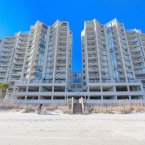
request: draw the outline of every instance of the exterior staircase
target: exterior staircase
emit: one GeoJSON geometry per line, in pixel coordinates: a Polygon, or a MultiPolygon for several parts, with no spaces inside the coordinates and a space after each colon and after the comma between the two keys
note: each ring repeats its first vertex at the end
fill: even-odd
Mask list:
{"type": "Polygon", "coordinates": [[[76,114],[82,114],[83,113],[82,110],[82,104],[78,103],[74,103],[73,108],[73,113],[76,114]]]}
{"type": "Polygon", "coordinates": [[[70,114],[85,114],[84,98],[83,100],[82,96],[80,99],[74,99],[72,96],[71,100],[68,101],[70,108],[69,106],[70,110],[70,114]]]}

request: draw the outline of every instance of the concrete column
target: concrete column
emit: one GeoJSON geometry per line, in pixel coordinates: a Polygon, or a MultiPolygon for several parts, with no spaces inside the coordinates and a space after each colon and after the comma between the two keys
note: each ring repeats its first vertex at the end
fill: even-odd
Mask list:
{"type": "Polygon", "coordinates": [[[51,97],[51,100],[53,100],[53,94],[51,97]]]}

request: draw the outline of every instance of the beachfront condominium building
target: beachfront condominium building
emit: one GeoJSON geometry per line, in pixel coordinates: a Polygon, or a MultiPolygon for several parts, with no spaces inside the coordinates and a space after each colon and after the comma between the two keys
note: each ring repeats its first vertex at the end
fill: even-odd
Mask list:
{"type": "MultiPolygon", "coordinates": [[[[90,97],[94,99],[124,99],[143,98],[144,96],[143,90],[143,86],[141,82],[143,76],[144,80],[145,70],[144,72],[145,59],[143,46],[142,42],[145,38],[135,38],[135,35],[139,35],[138,31],[130,31],[126,32],[123,23],[119,22],[115,19],[108,23],[104,25],[94,19],[94,20],[90,21],[86,21],[84,25],[84,29],[82,32],[82,44],[83,66],[83,86],[85,91],[85,89],[90,93],[90,97]],[[142,57],[138,57],[139,54],[142,57]],[[139,46],[135,46],[138,44],[139,46]]],[[[145,34],[139,34],[143,36],[145,34]]]]}
{"type": "Polygon", "coordinates": [[[72,70],[71,62],[72,44],[72,36],[71,32],[69,28],[69,23],[67,22],[56,21],[52,26],[48,26],[41,22],[37,21],[35,25],[31,26],[30,32],[26,33],[18,33],[13,37],[8,37],[4,38],[1,42],[0,57],[0,66],[1,64],[0,73],[0,82],[6,82],[10,84],[8,92],[7,97],[14,97],[21,99],[36,99],[44,97],[51,99],[54,97],[51,92],[64,92],[70,87],[71,74],[72,70]],[[14,93],[25,92],[25,95],[21,94],[19,97],[18,93],[15,97],[14,93]],[[44,96],[38,95],[38,92],[42,92],[45,94],[44,96]],[[47,93],[47,97],[45,92],[49,92],[51,94],[47,93]],[[26,95],[29,94],[29,96],[26,95]]]}
{"type": "Polygon", "coordinates": [[[119,22],[115,19],[106,24],[102,24],[95,19],[90,21],[85,21],[84,28],[81,34],[82,40],[82,72],[78,72],[72,73],[72,34],[69,27],[69,23],[65,21],[56,21],[53,25],[49,26],[41,22],[37,21],[36,24],[31,27],[29,32],[21,32],[17,33],[13,36],[6,37],[0,41],[0,82],[4,82],[9,83],[9,88],[6,97],[18,101],[16,102],[49,103],[65,103],[69,102],[69,98],[79,99],[81,97],[85,98],[86,103],[97,103],[98,101],[109,100],[120,100],[125,99],[129,100],[134,99],[144,99],[145,97],[145,34],[138,30],[125,30],[124,24],[119,22]]]}
{"type": "Polygon", "coordinates": [[[132,59],[132,63],[134,67],[134,70],[136,78],[137,79],[141,81],[143,85],[144,90],[145,88],[145,34],[140,31],[142,30],[138,30],[134,29],[134,30],[127,31],[127,35],[128,43],[130,50],[131,57],[132,59]]]}
{"type": "Polygon", "coordinates": [[[24,63],[24,61],[26,50],[27,45],[28,41],[28,33],[16,33],[15,36],[13,36],[9,37],[9,36],[4,38],[1,42],[0,57],[0,82],[4,82],[9,84],[9,87],[7,95],[12,95],[14,88],[15,83],[21,79],[22,75],[22,71],[24,63]]]}

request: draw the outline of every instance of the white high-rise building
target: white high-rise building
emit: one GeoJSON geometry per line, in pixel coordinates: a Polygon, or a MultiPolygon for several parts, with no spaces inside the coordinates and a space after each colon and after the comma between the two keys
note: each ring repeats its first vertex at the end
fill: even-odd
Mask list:
{"type": "Polygon", "coordinates": [[[138,30],[127,30],[126,32],[124,25],[115,19],[104,25],[95,20],[85,21],[84,28],[81,34],[82,40],[82,73],[77,73],[79,72],[72,73],[72,34],[67,21],[56,21],[51,27],[41,22],[37,21],[36,24],[31,27],[29,32],[20,32],[15,34],[15,36],[10,36],[6,37],[0,41],[0,82],[5,82],[9,84],[9,88],[6,97],[14,100],[18,102],[37,103],[41,102],[50,103],[66,103],[73,97],[78,100],[81,97],[85,98],[86,103],[94,103],[105,100],[111,100],[115,101],[120,100],[124,100],[145,99],[145,34],[138,30]]]}
{"type": "Polygon", "coordinates": [[[12,62],[12,58],[14,51],[14,50],[16,39],[15,37],[5,37],[4,39],[0,41],[0,82],[7,82],[9,75],[10,68],[12,63],[10,62],[12,62]]]}
{"type": "MultiPolygon", "coordinates": [[[[72,55],[71,57],[72,49],[72,36],[71,32],[69,28],[69,23],[67,22],[56,21],[52,26],[48,26],[38,21],[35,25],[31,27],[30,32],[26,33],[18,33],[13,37],[7,37],[1,41],[0,58],[0,65],[2,66],[0,69],[0,81],[9,83],[10,85],[7,95],[7,97],[14,97],[17,99],[37,99],[44,98],[53,99],[53,97],[57,97],[57,93],[56,96],[52,95],[52,92],[66,92],[70,86],[72,68],[71,63],[72,65],[72,55]],[[39,92],[46,92],[50,92],[42,96],[37,94],[39,92]],[[35,92],[37,95],[31,94],[31,92],[35,92]],[[24,93],[18,93],[22,91],[24,93]]],[[[65,95],[59,96],[59,98],[65,99],[65,95]]]]}
{"type": "Polygon", "coordinates": [[[127,33],[127,37],[130,50],[131,58],[132,58],[132,62],[134,67],[134,71],[135,73],[136,79],[140,80],[143,84],[144,89],[145,91],[145,34],[143,33],[139,30],[133,29],[135,30],[128,30],[127,33]]]}
{"type": "MultiPolygon", "coordinates": [[[[82,40],[83,62],[83,77],[84,83],[83,81],[84,91],[85,89],[91,94],[87,97],[91,97],[93,99],[135,99],[140,98],[140,99],[144,97],[143,88],[141,81],[136,78],[136,72],[134,67],[134,61],[132,58],[131,50],[128,44],[128,40],[127,38],[126,31],[123,24],[119,22],[115,19],[108,23],[104,25],[100,23],[94,19],[94,20],[85,22],[84,29],[82,32],[82,40]]],[[[143,55],[141,56],[145,59],[143,55]]]]}
{"type": "Polygon", "coordinates": [[[38,22],[33,26],[31,28],[29,35],[29,39],[26,51],[25,57],[22,74],[23,74],[21,81],[17,83],[16,87],[14,91],[15,98],[20,99],[51,99],[49,100],[58,99],[66,99],[66,97],[65,93],[69,89],[70,83],[71,74],[72,70],[72,65],[71,67],[72,62],[71,57],[72,59],[72,35],[69,26],[68,22],[64,22],[56,21],[52,26],[48,26],[40,22],[38,22]]]}
{"type": "Polygon", "coordinates": [[[28,33],[16,33],[15,36],[9,37],[9,36],[4,38],[1,42],[0,57],[0,82],[5,82],[9,84],[9,88],[8,91],[7,96],[12,96],[13,94],[14,87],[15,83],[20,81],[22,74],[22,70],[24,63],[24,61],[26,50],[28,39],[28,33]]]}

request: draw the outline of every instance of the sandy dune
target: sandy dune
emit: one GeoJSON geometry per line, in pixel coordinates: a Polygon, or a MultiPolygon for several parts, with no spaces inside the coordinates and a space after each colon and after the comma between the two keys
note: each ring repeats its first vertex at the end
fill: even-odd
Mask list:
{"type": "Polygon", "coordinates": [[[131,114],[126,115],[122,114],[104,114],[86,115],[88,116],[82,115],[65,115],[61,114],[39,115],[35,113],[24,113],[13,111],[0,111],[0,145],[145,145],[145,113],[131,114]]]}

